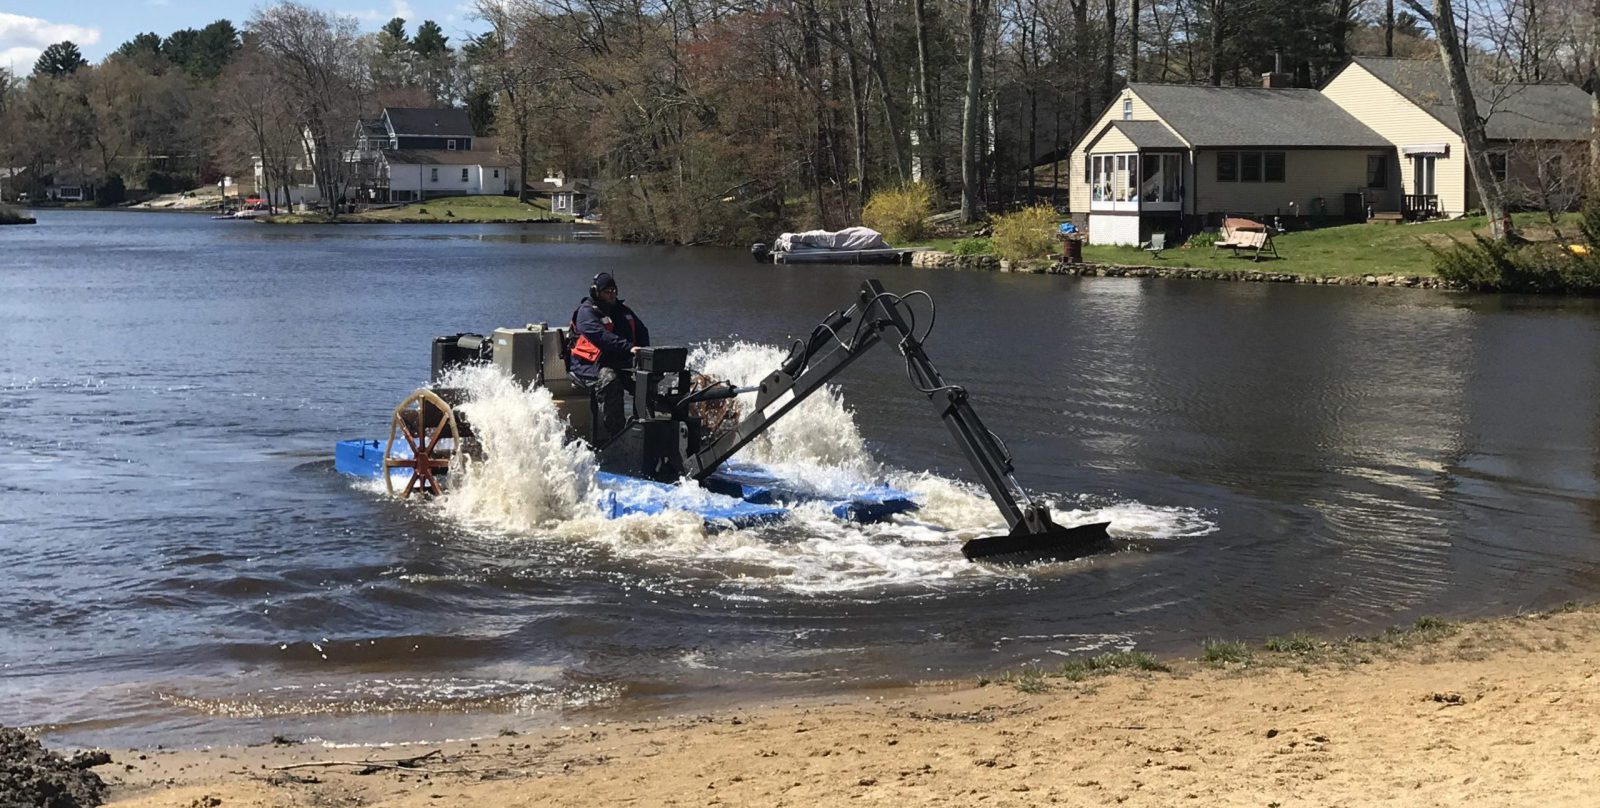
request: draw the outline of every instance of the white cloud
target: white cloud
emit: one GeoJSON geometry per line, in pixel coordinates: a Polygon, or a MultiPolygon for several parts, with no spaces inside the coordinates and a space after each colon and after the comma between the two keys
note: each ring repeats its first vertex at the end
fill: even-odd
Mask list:
{"type": "Polygon", "coordinates": [[[101,37],[100,29],[64,23],[52,23],[43,19],[8,13],[0,12],[0,66],[12,67],[19,72],[28,72],[46,46],[69,39],[81,47],[97,43],[101,37]]]}
{"type": "Polygon", "coordinates": [[[0,68],[8,68],[16,74],[25,74],[31,71],[38,58],[42,53],[42,49],[29,47],[11,47],[0,51],[0,68]]]}
{"type": "Polygon", "coordinates": [[[407,0],[391,0],[391,5],[389,11],[373,8],[357,11],[346,12],[351,16],[370,23],[383,23],[395,17],[400,17],[406,19],[409,25],[417,23],[415,11],[407,0]]]}

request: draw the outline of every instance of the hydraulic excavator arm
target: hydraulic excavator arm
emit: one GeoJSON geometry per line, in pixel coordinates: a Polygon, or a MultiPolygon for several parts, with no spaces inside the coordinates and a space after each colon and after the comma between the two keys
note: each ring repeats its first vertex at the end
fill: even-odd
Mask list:
{"type": "MultiPolygon", "coordinates": [[[[886,337],[892,340],[905,360],[909,379],[919,392],[927,396],[1011,529],[1007,535],[967,540],[962,553],[971,560],[1060,560],[1092,554],[1108,546],[1107,522],[1061,528],[1052,521],[1049,506],[1032,498],[1015,478],[1012,460],[1001,440],[981,422],[963,387],[946,383],[921,346],[932,326],[932,318],[920,337],[904,297],[886,291],[876,279],[864,282],[858,300],[847,311],[831,313],[805,340],[797,341],[782,364],[755,387],[756,403],[731,431],[724,433],[685,458],[685,473],[700,480],[714,473],[720,465],[886,337]]],[[[720,384],[685,398],[679,405],[733,396],[750,390],[720,384]]],[[[906,297],[927,294],[915,291],[906,297]]]]}

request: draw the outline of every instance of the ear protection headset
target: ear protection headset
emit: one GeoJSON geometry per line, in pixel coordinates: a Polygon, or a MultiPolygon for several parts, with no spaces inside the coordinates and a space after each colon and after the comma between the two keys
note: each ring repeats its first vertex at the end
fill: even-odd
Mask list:
{"type": "MultiPolygon", "coordinates": [[[[598,280],[601,274],[607,274],[603,272],[602,273],[598,273],[592,278],[589,292],[590,300],[598,300],[600,288],[598,286],[598,280]]],[[[606,288],[614,288],[609,286],[606,288]]]]}

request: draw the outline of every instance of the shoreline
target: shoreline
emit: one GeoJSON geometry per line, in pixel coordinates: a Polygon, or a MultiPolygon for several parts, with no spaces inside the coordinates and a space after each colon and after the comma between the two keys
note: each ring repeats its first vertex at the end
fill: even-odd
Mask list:
{"type": "Polygon", "coordinates": [[[1373,286],[1462,291],[1467,289],[1433,275],[1398,274],[1318,275],[1256,269],[1261,265],[1253,261],[1249,267],[1222,269],[1168,266],[1086,263],[1069,263],[1056,259],[1043,259],[1032,261],[1009,261],[990,255],[961,256],[934,250],[917,250],[906,265],[917,269],[940,269],[1030,274],[1050,274],[1083,277],[1116,277],[1200,280],[1340,286],[1373,286]]]}
{"type": "Polygon", "coordinates": [[[705,805],[984,804],[1269,805],[1584,805],[1600,786],[1600,734],[1592,726],[1600,707],[1600,608],[1586,607],[1454,625],[1432,620],[1372,638],[1326,642],[1296,636],[1277,640],[1277,650],[1208,647],[1205,658],[1164,663],[1170,671],[1129,668],[1103,674],[1082,665],[896,690],[622,721],[594,720],[536,732],[433,744],[331,748],[263,738],[258,746],[193,750],[112,750],[113,762],[95,769],[112,786],[109,805],[130,808],[199,805],[245,805],[268,808],[314,805],[705,805]]]}

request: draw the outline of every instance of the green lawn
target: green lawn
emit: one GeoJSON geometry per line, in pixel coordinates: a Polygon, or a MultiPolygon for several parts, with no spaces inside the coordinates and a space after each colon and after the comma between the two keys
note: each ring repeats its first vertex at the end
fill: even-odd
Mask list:
{"type": "Polygon", "coordinates": [[[572,219],[569,215],[552,213],[549,209],[549,199],[545,197],[534,197],[525,205],[512,196],[479,195],[475,196],[441,197],[390,209],[370,211],[358,214],[352,218],[381,221],[451,221],[572,219]]]}
{"type": "MultiPolygon", "coordinates": [[[[1160,259],[1138,248],[1085,245],[1084,259],[1092,263],[1284,272],[1314,275],[1433,275],[1433,257],[1426,245],[1447,246],[1452,238],[1466,240],[1472,231],[1487,232],[1486,218],[1478,216],[1455,220],[1400,225],[1382,224],[1356,224],[1280,234],[1273,239],[1281,259],[1255,262],[1246,257],[1234,258],[1231,251],[1207,246],[1169,248],[1160,259]]],[[[1543,214],[1515,214],[1516,225],[1525,237],[1535,240],[1553,239],[1554,233],[1543,214]]],[[[1578,216],[1569,213],[1562,218],[1561,232],[1568,240],[1576,238],[1578,216]]],[[[951,251],[956,239],[941,239],[918,244],[924,248],[951,251]]]]}
{"type": "Polygon", "coordinates": [[[525,204],[510,196],[490,195],[441,197],[395,207],[333,217],[323,214],[281,214],[270,218],[273,223],[292,224],[348,222],[381,222],[404,223],[455,222],[460,223],[522,221],[572,221],[571,215],[550,212],[548,198],[535,197],[525,204]]]}

